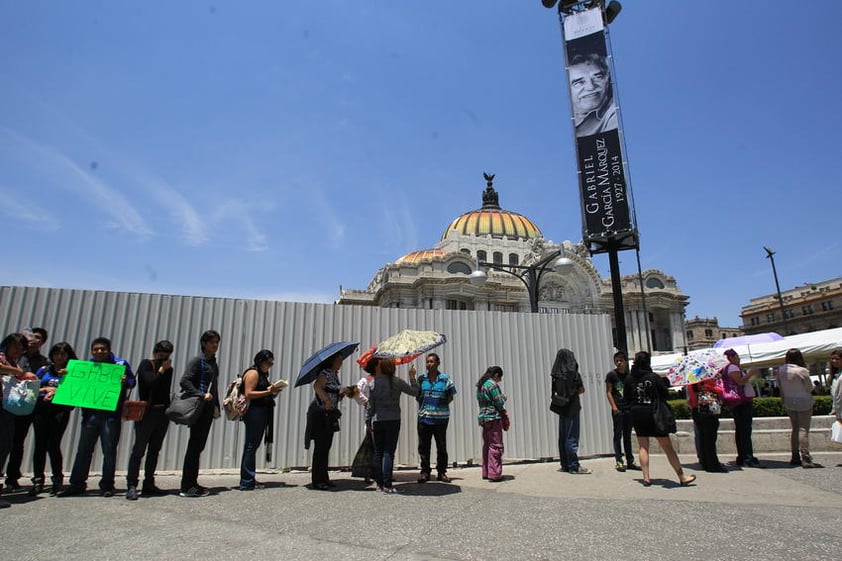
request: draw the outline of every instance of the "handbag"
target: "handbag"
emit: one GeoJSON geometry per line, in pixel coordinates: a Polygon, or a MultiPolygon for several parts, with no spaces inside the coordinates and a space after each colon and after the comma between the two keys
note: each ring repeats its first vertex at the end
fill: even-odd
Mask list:
{"type": "Polygon", "coordinates": [[[831,431],[831,441],[837,443],[842,444],[842,425],[839,421],[835,421],[832,426],[831,431]]]}
{"type": "Polygon", "coordinates": [[[21,379],[14,376],[2,376],[2,408],[12,414],[19,416],[23,416],[31,414],[34,410],[40,389],[41,381],[37,379],[21,379]]]}
{"type": "Polygon", "coordinates": [[[653,405],[653,417],[655,429],[658,433],[669,434],[675,433],[677,430],[677,426],[673,411],[667,402],[662,400],[663,399],[655,398],[653,405]]]}
{"type": "Polygon", "coordinates": [[[201,396],[182,396],[175,395],[165,413],[169,420],[175,423],[190,426],[194,425],[199,419],[204,409],[204,398],[201,396]]]}
{"type": "Polygon", "coordinates": [[[567,414],[567,411],[570,401],[567,397],[562,395],[556,394],[551,397],[550,410],[554,413],[558,415],[563,415],[567,414]]]}
{"type": "Polygon", "coordinates": [[[716,393],[712,391],[699,391],[697,397],[698,404],[697,409],[699,414],[709,416],[719,416],[721,412],[721,404],[716,393]]]}
{"type": "Polygon", "coordinates": [[[360,477],[368,479],[373,479],[374,475],[372,467],[372,463],[374,451],[373,437],[371,431],[366,431],[366,435],[359,448],[353,460],[351,473],[352,477],[360,477]]]}
{"type": "Polygon", "coordinates": [[[133,421],[137,422],[142,421],[148,408],[148,401],[143,401],[128,400],[124,402],[121,417],[122,420],[127,421],[133,421]]]}
{"type": "Polygon", "coordinates": [[[732,409],[742,404],[745,400],[745,394],[739,385],[732,379],[730,375],[726,372],[727,368],[720,370],[720,375],[723,385],[723,401],[726,406],[732,409]]]}

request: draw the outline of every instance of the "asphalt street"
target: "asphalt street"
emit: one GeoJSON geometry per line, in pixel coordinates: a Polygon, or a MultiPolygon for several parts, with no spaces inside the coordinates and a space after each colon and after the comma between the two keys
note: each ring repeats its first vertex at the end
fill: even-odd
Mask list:
{"type": "MultiPolygon", "coordinates": [[[[139,560],[208,561],[212,559],[281,560],[539,560],[562,559],[635,560],[796,559],[800,561],[842,559],[842,466],[842,452],[815,454],[823,469],[792,468],[785,454],[762,456],[762,469],[748,468],[723,474],[701,473],[691,456],[681,457],[687,471],[698,476],[695,486],[680,487],[664,456],[653,456],[652,487],[642,487],[640,472],[619,473],[613,469],[613,458],[587,458],[582,463],[594,471],[589,476],[560,473],[556,463],[506,464],[503,483],[483,482],[478,466],[450,470],[453,483],[416,484],[417,470],[396,472],[397,495],[384,495],[345,472],[331,473],[338,486],[330,491],[310,490],[307,472],[260,473],[265,489],[245,492],[237,491],[237,473],[203,473],[199,482],[213,489],[211,497],[183,499],[177,495],[178,473],[160,475],[157,485],[172,490],[171,495],[126,501],[122,490],[113,498],[101,498],[94,490],[83,496],[30,498],[24,493],[4,495],[13,506],[0,512],[5,531],[2,560],[139,560]]],[[[96,487],[96,475],[88,484],[96,487]]]]}

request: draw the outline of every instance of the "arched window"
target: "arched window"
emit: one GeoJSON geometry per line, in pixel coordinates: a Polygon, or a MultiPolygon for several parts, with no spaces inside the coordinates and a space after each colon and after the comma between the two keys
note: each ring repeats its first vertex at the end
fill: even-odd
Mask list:
{"type": "Polygon", "coordinates": [[[493,263],[496,265],[502,265],[503,263],[503,256],[502,252],[494,252],[493,255],[493,263]]]}
{"type": "Polygon", "coordinates": [[[477,259],[480,261],[487,261],[487,255],[486,251],[482,250],[478,250],[477,253],[477,259]]]}
{"type": "Polygon", "coordinates": [[[656,289],[664,289],[665,287],[663,283],[659,278],[655,277],[650,277],[646,279],[645,284],[647,288],[656,289]]]}
{"type": "Polygon", "coordinates": [[[508,264],[511,265],[518,265],[519,263],[519,256],[515,253],[510,253],[509,256],[509,260],[508,264]]]}
{"type": "Polygon", "coordinates": [[[464,263],[459,261],[454,261],[447,266],[447,271],[452,274],[462,273],[463,274],[471,274],[472,271],[470,267],[464,263]]]}

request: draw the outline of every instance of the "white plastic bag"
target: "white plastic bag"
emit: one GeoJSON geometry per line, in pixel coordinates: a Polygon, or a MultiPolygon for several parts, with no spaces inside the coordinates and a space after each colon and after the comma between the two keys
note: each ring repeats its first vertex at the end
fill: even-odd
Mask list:
{"type": "Polygon", "coordinates": [[[3,409],[15,415],[22,416],[31,414],[33,412],[39,392],[41,382],[37,379],[29,380],[24,380],[11,376],[4,376],[2,381],[3,401],[3,409]]]}
{"type": "Polygon", "coordinates": [[[831,440],[837,443],[842,444],[842,423],[835,421],[832,426],[831,433],[831,440]]]}

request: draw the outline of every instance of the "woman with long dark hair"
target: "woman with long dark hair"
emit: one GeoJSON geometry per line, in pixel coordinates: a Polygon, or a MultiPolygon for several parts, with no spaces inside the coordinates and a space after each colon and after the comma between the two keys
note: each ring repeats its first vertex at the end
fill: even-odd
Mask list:
{"type": "Polygon", "coordinates": [[[399,436],[401,423],[400,395],[404,393],[413,396],[419,396],[420,387],[416,380],[414,368],[409,371],[409,383],[395,377],[396,365],[392,359],[380,359],[375,366],[374,384],[370,393],[366,413],[367,424],[371,427],[374,445],[373,470],[378,490],[388,494],[398,492],[393,486],[393,470],[394,456],[399,436]]]}
{"type": "Polygon", "coordinates": [[[499,386],[503,376],[503,369],[498,366],[490,366],[476,384],[477,390],[476,395],[479,407],[478,421],[482,429],[483,446],[482,451],[482,478],[494,482],[502,481],[502,459],[504,451],[503,438],[503,420],[506,415],[505,404],[507,398],[499,386]]]}
{"type": "Polygon", "coordinates": [[[632,421],[639,445],[639,456],[643,477],[643,486],[651,486],[649,458],[649,438],[654,436],[677,475],[681,486],[687,486],[695,481],[696,475],[685,475],[677,455],[667,434],[657,430],[654,420],[654,405],[658,400],[666,402],[668,398],[668,385],[665,379],[655,374],[651,368],[651,357],[648,352],[640,351],[634,356],[634,362],[624,388],[624,399],[631,405],[630,410],[632,421]]]}
{"type": "Polygon", "coordinates": [[[68,342],[59,342],[51,347],[48,354],[49,364],[39,369],[36,375],[41,381],[39,398],[35,408],[33,423],[35,439],[33,457],[33,486],[29,492],[29,496],[36,496],[42,492],[45,484],[45,468],[47,455],[49,454],[52,474],[52,485],[49,495],[55,497],[63,488],[63,458],[61,448],[61,443],[73,408],[71,406],[52,404],[52,398],[66,371],[69,360],[77,360],[77,354],[68,342]]]}
{"type": "Polygon", "coordinates": [[[809,448],[809,433],[813,408],[812,383],[802,354],[799,349],[793,348],[786,351],[785,364],[777,369],[776,376],[781,395],[782,403],[789,417],[791,424],[791,434],[790,443],[792,456],[790,461],[791,465],[800,465],[804,468],[813,468],[818,466],[813,463],[809,448]]]}
{"type": "Polygon", "coordinates": [[[239,489],[245,491],[262,488],[264,486],[256,481],[256,451],[273,418],[272,413],[275,403],[275,398],[282,388],[273,386],[270,382],[268,373],[274,362],[274,354],[268,350],[261,350],[254,357],[253,365],[245,371],[242,377],[245,397],[249,400],[249,407],[242,417],[246,430],[244,448],[241,463],[241,469],[239,489]]]}
{"type": "MultiPolygon", "coordinates": [[[[0,343],[0,377],[11,376],[21,379],[33,379],[34,375],[30,372],[26,372],[18,366],[18,361],[23,357],[28,345],[26,337],[20,333],[13,333],[6,336],[0,343]]],[[[5,466],[14,441],[14,436],[16,423],[15,416],[0,405],[0,468],[5,466]]],[[[0,508],[7,508],[11,505],[6,501],[0,500],[0,508]]],[[[0,484],[0,493],[3,488],[0,484]]]]}

